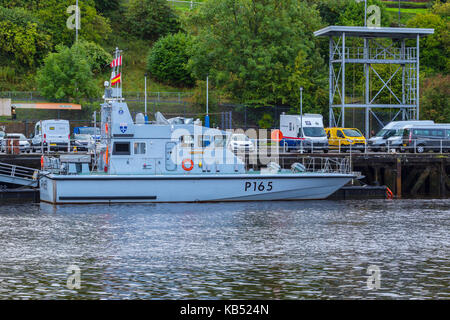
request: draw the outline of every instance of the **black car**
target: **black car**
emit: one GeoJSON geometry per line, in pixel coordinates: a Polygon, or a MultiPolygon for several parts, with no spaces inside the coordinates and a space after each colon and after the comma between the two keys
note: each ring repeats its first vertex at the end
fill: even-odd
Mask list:
{"type": "Polygon", "coordinates": [[[437,152],[450,152],[450,124],[434,124],[436,125],[424,126],[413,126],[413,127],[404,129],[403,136],[403,141],[401,149],[403,151],[407,151],[421,153],[430,151],[437,152]]]}

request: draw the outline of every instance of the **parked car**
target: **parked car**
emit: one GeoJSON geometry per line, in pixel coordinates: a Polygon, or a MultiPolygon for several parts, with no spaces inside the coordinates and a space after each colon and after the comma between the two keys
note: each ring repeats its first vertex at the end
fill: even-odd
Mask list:
{"type": "Polygon", "coordinates": [[[34,134],[32,138],[32,147],[33,151],[38,151],[42,147],[47,150],[48,146],[50,150],[58,150],[67,151],[70,140],[70,128],[69,121],[65,120],[43,120],[36,123],[35,128],[34,134]]]}
{"type": "Polygon", "coordinates": [[[0,145],[1,147],[1,142],[6,134],[4,131],[0,131],[0,145]]]}
{"type": "Polygon", "coordinates": [[[254,143],[244,134],[232,134],[229,139],[228,146],[229,149],[234,152],[253,152],[255,149],[254,143]]]}
{"type": "Polygon", "coordinates": [[[282,140],[280,142],[280,146],[285,148],[288,153],[290,150],[297,151],[302,150],[308,152],[312,152],[315,150],[319,150],[327,153],[329,147],[328,140],[324,128],[322,115],[318,114],[308,114],[300,115],[292,115],[280,114],[280,130],[283,136],[282,140]]]}
{"type": "Polygon", "coordinates": [[[95,141],[94,137],[89,134],[74,134],[74,140],[73,145],[72,147],[78,151],[86,151],[93,150],[95,147],[95,141]]]}
{"type": "Polygon", "coordinates": [[[30,144],[25,136],[25,135],[18,133],[7,133],[1,141],[1,148],[2,152],[6,152],[8,146],[7,145],[8,141],[13,140],[19,140],[19,146],[20,152],[25,152],[30,153],[31,149],[30,144]]]}
{"type": "Polygon", "coordinates": [[[358,150],[362,151],[365,150],[366,144],[366,140],[364,136],[359,129],[355,128],[345,128],[333,127],[331,128],[326,128],[325,130],[328,138],[329,148],[339,150],[345,151],[350,150],[358,150]]]}
{"type": "Polygon", "coordinates": [[[404,129],[403,133],[401,150],[404,151],[408,150],[412,152],[422,153],[431,151],[438,152],[450,152],[450,124],[433,124],[435,125],[421,126],[417,125],[404,129]]]}
{"type": "Polygon", "coordinates": [[[406,121],[393,121],[388,124],[374,136],[368,140],[368,148],[372,151],[387,151],[387,146],[389,142],[389,148],[392,149],[399,148],[401,144],[402,135],[405,128],[412,125],[425,125],[434,124],[434,121],[430,120],[410,120],[406,121]]]}
{"type": "Polygon", "coordinates": [[[74,135],[79,134],[85,134],[90,135],[97,141],[99,141],[101,137],[101,135],[100,128],[96,127],[88,127],[84,126],[86,127],[75,127],[73,131],[73,133],[74,135]]]}

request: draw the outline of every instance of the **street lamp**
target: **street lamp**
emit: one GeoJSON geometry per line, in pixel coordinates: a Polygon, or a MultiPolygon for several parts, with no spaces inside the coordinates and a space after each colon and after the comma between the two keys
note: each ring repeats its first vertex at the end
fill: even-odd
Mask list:
{"type": "Polygon", "coordinates": [[[303,87],[300,87],[300,108],[301,124],[301,129],[302,127],[302,117],[303,113],[302,108],[302,97],[303,87]]]}
{"type": "MultiPolygon", "coordinates": [[[[300,138],[303,138],[303,119],[302,102],[302,97],[303,87],[300,87],[300,111],[301,121],[300,130],[300,134],[298,134],[300,138]]],[[[301,151],[299,152],[303,153],[303,140],[301,140],[301,151]]]]}
{"type": "Polygon", "coordinates": [[[146,124],[148,120],[147,111],[147,73],[145,73],[144,76],[145,77],[144,84],[144,95],[145,103],[144,101],[145,109],[145,120],[146,124]]]}
{"type": "Polygon", "coordinates": [[[209,75],[207,75],[206,82],[206,110],[205,123],[205,127],[209,127],[210,126],[209,109],[209,75]]]}

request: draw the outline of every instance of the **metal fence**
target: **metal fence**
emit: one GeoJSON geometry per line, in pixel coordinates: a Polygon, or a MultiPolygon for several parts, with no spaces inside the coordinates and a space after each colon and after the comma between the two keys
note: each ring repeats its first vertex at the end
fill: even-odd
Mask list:
{"type": "Polygon", "coordinates": [[[203,2],[186,1],[172,0],[167,0],[170,4],[171,6],[176,7],[181,7],[186,8],[193,9],[203,4],[203,2]]]}
{"type": "MultiPolygon", "coordinates": [[[[22,101],[27,102],[31,102],[48,101],[48,99],[44,97],[37,91],[4,91],[0,93],[0,98],[9,98],[14,102],[18,102],[22,101]]],[[[193,96],[193,92],[147,92],[147,97],[148,101],[168,101],[178,103],[182,103],[193,96]]],[[[145,102],[145,92],[123,92],[123,97],[129,101],[138,101],[145,102]]],[[[96,99],[91,99],[91,101],[103,101],[100,97],[96,99]]]]}

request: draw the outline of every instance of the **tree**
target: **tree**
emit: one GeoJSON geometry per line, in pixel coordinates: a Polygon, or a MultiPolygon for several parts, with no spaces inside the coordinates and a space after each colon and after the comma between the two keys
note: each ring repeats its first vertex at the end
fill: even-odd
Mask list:
{"type": "Polygon", "coordinates": [[[408,21],[407,26],[413,28],[432,28],[436,31],[433,34],[421,39],[421,52],[420,50],[421,68],[428,73],[443,73],[448,74],[450,71],[450,24],[448,12],[449,12],[450,4],[438,4],[433,7],[432,12],[421,14],[417,14],[415,17],[408,21]]]}
{"type": "Polygon", "coordinates": [[[240,103],[257,106],[270,105],[299,105],[299,86],[305,87],[304,98],[306,112],[317,110],[317,99],[315,95],[320,87],[326,88],[326,75],[325,64],[316,47],[313,32],[321,27],[319,12],[304,2],[292,0],[212,0],[205,3],[196,15],[190,18],[187,25],[196,25],[199,30],[192,49],[192,57],[189,63],[190,68],[198,79],[204,79],[209,73],[210,81],[230,95],[232,99],[240,103]]]}
{"type": "Polygon", "coordinates": [[[93,42],[85,41],[87,40],[83,40],[75,44],[75,49],[78,45],[80,51],[85,57],[88,63],[90,64],[92,72],[95,74],[97,74],[105,70],[105,68],[112,60],[112,56],[108,53],[99,45],[93,42]]]}
{"type": "MultiPolygon", "coordinates": [[[[314,4],[318,9],[323,20],[326,25],[341,25],[360,26],[364,26],[364,7],[365,9],[364,1],[359,2],[359,3],[354,0],[323,0],[319,1],[315,0],[308,0],[309,4],[314,4]]],[[[381,0],[368,0],[366,5],[377,5],[381,11],[381,22],[382,26],[389,26],[390,22],[390,18],[386,10],[385,6],[381,0]]]]}
{"type": "Polygon", "coordinates": [[[70,48],[63,46],[58,46],[56,53],[49,54],[44,60],[44,66],[38,71],[36,80],[37,80],[38,87],[43,96],[51,100],[66,100],[79,102],[81,99],[95,97],[99,94],[94,81],[90,64],[84,51],[80,50],[80,46],[74,46],[70,48]]]}
{"type": "Polygon", "coordinates": [[[189,49],[192,45],[192,38],[184,33],[176,33],[178,34],[168,35],[159,39],[153,46],[150,51],[148,57],[147,68],[151,76],[157,80],[166,83],[177,86],[191,86],[194,84],[194,80],[191,75],[186,66],[190,56],[188,52],[189,49]]]}
{"type": "Polygon", "coordinates": [[[433,120],[436,122],[441,122],[450,123],[450,99],[449,101],[450,93],[450,75],[442,75],[438,74],[438,75],[426,78],[423,82],[421,88],[421,98],[420,102],[421,106],[420,111],[421,115],[421,119],[428,119],[433,120]]]}
{"type": "MultiPolygon", "coordinates": [[[[365,15],[364,12],[365,6],[363,1],[359,3],[353,0],[348,0],[344,2],[345,6],[341,11],[337,23],[338,25],[351,26],[364,26],[364,19],[365,15]]],[[[371,5],[375,5],[380,8],[381,18],[381,25],[386,27],[390,25],[391,21],[391,16],[387,13],[385,4],[380,0],[367,0],[367,8],[371,5]]],[[[370,11],[366,17],[369,18],[370,11]]]]}
{"type": "Polygon", "coordinates": [[[7,61],[9,65],[13,62],[17,65],[24,65],[28,67],[34,67],[43,57],[47,53],[49,49],[50,36],[45,31],[38,18],[30,12],[22,8],[14,8],[12,9],[0,7],[0,53],[1,61],[7,61]]]}
{"type": "MultiPolygon", "coordinates": [[[[68,7],[75,4],[75,1],[71,0],[0,0],[0,4],[9,8],[16,8],[21,7],[33,12],[45,29],[47,33],[51,35],[51,44],[55,46],[59,44],[70,45],[74,42],[75,35],[75,31],[67,28],[67,20],[70,15],[67,11],[68,7]]],[[[79,37],[90,41],[99,42],[108,38],[111,31],[108,20],[96,12],[94,0],[84,0],[79,2],[81,14],[81,28],[79,31],[79,37]]]]}
{"type": "Polygon", "coordinates": [[[126,13],[126,18],[129,32],[142,39],[151,40],[156,40],[160,37],[171,33],[175,33],[179,31],[180,27],[177,17],[173,11],[168,5],[166,0],[130,0],[129,6],[126,13]]]}

